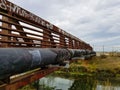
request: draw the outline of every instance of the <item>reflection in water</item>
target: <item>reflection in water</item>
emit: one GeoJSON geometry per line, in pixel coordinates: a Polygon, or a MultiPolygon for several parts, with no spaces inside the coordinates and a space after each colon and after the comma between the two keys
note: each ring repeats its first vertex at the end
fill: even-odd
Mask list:
{"type": "Polygon", "coordinates": [[[74,81],[73,85],[71,86],[69,90],[95,90],[96,84],[97,86],[97,81],[92,79],[93,78],[84,77],[82,78],[80,78],[74,81]]]}
{"type": "Polygon", "coordinates": [[[45,85],[43,84],[50,86],[48,87],[52,87],[56,90],[68,90],[69,87],[71,87],[74,81],[72,80],[62,78],[58,77],[52,78],[54,77],[45,77],[41,79],[40,80],[40,85],[45,85]]]}
{"type": "Polygon", "coordinates": [[[83,77],[81,78],[80,78],[74,81],[73,85],[71,86],[69,90],[120,90],[120,83],[118,82],[117,84],[115,81],[113,82],[108,79],[104,78],[106,79],[98,80],[94,78],[88,77],[83,77]]]}
{"type": "Polygon", "coordinates": [[[51,90],[120,90],[120,80],[116,81],[118,79],[114,80],[110,80],[105,78],[106,79],[102,79],[98,80],[96,78],[88,77],[83,77],[75,80],[71,80],[58,77],[46,77],[40,80],[40,85],[44,83],[46,85],[51,86],[49,87],[53,87],[55,88],[51,90]]]}

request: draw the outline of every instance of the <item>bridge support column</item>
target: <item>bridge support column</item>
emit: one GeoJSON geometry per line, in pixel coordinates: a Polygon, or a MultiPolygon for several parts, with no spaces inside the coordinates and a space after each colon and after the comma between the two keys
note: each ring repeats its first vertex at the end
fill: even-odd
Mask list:
{"type": "Polygon", "coordinates": [[[48,30],[43,30],[43,40],[41,44],[42,44],[42,48],[44,48],[48,47],[46,48],[50,47],[55,48],[56,47],[56,43],[55,43],[52,35],[50,31],[48,30]]]}
{"type": "MultiPolygon", "coordinates": [[[[3,21],[2,26],[3,27],[10,28],[11,30],[11,24],[5,23],[3,21]]],[[[11,31],[4,29],[3,28],[1,32],[4,34],[11,34],[11,31]]],[[[2,36],[2,40],[4,41],[8,41],[12,39],[10,37],[2,36]]],[[[6,21],[10,21],[10,19],[8,17],[2,16],[2,20],[6,21]]],[[[2,43],[2,47],[9,47],[9,43],[2,43]]]]}
{"type": "Polygon", "coordinates": [[[65,37],[64,35],[60,35],[60,46],[58,47],[66,48],[66,44],[65,37]]]}

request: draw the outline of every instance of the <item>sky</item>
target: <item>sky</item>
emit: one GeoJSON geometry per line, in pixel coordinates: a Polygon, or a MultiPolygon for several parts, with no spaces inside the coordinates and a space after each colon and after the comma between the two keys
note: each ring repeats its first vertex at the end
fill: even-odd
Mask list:
{"type": "Polygon", "coordinates": [[[18,5],[23,8],[28,10],[46,20],[57,26],[66,31],[79,38],[88,43],[93,47],[95,51],[103,51],[103,47],[105,51],[120,51],[120,0],[8,0],[18,5]]]}

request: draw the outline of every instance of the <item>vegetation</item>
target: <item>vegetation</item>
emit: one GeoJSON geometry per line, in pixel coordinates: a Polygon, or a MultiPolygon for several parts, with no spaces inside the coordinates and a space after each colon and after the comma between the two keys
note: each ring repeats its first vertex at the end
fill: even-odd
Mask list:
{"type": "Polygon", "coordinates": [[[105,77],[119,77],[120,75],[120,57],[118,56],[107,56],[103,55],[94,57],[90,60],[79,60],[75,62],[70,65],[70,68],[66,69],[64,68],[59,71],[57,71],[53,74],[62,76],[66,77],[70,77],[71,79],[71,77],[75,78],[79,77],[78,78],[81,76],[90,76],[105,77]]]}

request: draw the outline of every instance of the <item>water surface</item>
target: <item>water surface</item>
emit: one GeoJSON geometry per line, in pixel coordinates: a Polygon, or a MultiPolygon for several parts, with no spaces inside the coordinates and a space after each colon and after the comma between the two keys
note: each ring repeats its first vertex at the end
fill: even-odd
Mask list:
{"type": "Polygon", "coordinates": [[[112,78],[106,78],[98,79],[90,77],[81,77],[78,79],[67,79],[59,77],[55,77],[50,76],[46,77],[45,77],[41,79],[40,80],[40,85],[44,85],[43,84],[48,86],[50,87],[52,87],[55,88],[50,90],[120,90],[120,80],[115,78],[116,79],[112,78]]]}

